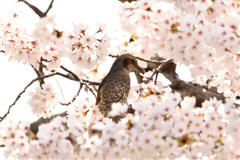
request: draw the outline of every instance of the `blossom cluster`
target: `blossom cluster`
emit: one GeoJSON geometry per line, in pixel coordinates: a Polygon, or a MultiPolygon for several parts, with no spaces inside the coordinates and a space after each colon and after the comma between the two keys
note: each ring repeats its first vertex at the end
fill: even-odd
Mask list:
{"type": "Polygon", "coordinates": [[[160,57],[171,58],[175,61],[191,67],[191,71],[194,82],[211,87],[217,87],[219,93],[224,93],[225,96],[234,98],[239,95],[239,87],[240,83],[239,70],[240,65],[239,60],[240,40],[239,36],[240,30],[239,8],[235,1],[231,0],[222,0],[214,1],[210,0],[198,1],[181,0],[173,1],[166,1],[143,0],[135,2],[122,4],[121,19],[121,23],[124,29],[121,33],[122,37],[126,37],[122,41],[118,41],[117,48],[118,52],[129,52],[148,59],[156,52],[160,57]]]}
{"type": "Polygon", "coordinates": [[[33,113],[38,115],[39,117],[42,116],[45,118],[50,116],[51,114],[51,110],[55,108],[57,104],[57,96],[52,87],[51,84],[44,84],[40,87],[41,86],[36,87],[35,91],[33,93],[32,90],[29,94],[30,98],[28,103],[32,109],[32,111],[33,113]]]}
{"type": "MultiPolygon", "coordinates": [[[[46,42],[48,43],[44,43],[43,39],[36,38],[36,39],[27,35],[24,29],[18,27],[14,20],[18,17],[16,15],[14,18],[7,21],[0,21],[1,25],[0,26],[0,36],[1,46],[4,50],[6,55],[8,55],[10,60],[12,60],[23,63],[24,64],[30,64],[37,68],[39,67],[39,63],[44,59],[44,60],[49,62],[47,66],[49,70],[50,69],[59,67],[59,54],[60,54],[59,50],[62,50],[58,47],[60,46],[64,46],[50,41],[46,42]]],[[[46,21],[51,18],[43,18],[41,22],[38,23],[44,23],[44,25],[46,25],[46,21]]],[[[45,33],[44,35],[45,39],[47,37],[45,33]]],[[[38,25],[39,28],[42,25],[38,25]]],[[[46,30],[45,28],[45,32],[47,32],[46,30]]]]}
{"type": "Polygon", "coordinates": [[[9,121],[8,126],[4,127],[1,127],[1,135],[0,140],[1,144],[3,144],[8,148],[4,151],[6,155],[14,153],[18,154],[18,156],[20,156],[29,152],[29,138],[26,133],[28,132],[29,128],[29,124],[21,122],[19,122],[9,121]]]}
{"type": "Polygon", "coordinates": [[[18,27],[14,20],[17,18],[17,14],[14,18],[7,21],[0,21],[0,37],[1,47],[4,51],[6,55],[8,55],[10,60],[14,60],[21,63],[26,64],[30,64],[37,68],[39,67],[39,63],[44,63],[44,64],[48,70],[57,69],[61,64],[62,59],[65,57],[69,57],[74,64],[76,64],[76,69],[81,68],[96,69],[99,62],[104,62],[105,56],[109,54],[108,47],[109,49],[109,39],[107,35],[104,31],[104,25],[99,25],[95,31],[87,26],[83,24],[75,25],[73,27],[73,31],[68,36],[66,31],[61,31],[56,24],[54,20],[55,16],[52,16],[41,18],[37,24],[35,29],[32,34],[32,37],[28,36],[27,35],[24,29],[18,27]]]}
{"type": "Polygon", "coordinates": [[[104,32],[105,25],[98,26],[97,28],[91,28],[90,29],[88,25],[80,24],[78,25],[74,25],[74,29],[73,32],[68,35],[67,43],[68,47],[71,51],[68,55],[71,60],[72,60],[73,64],[75,64],[80,68],[84,68],[92,70],[96,69],[98,63],[104,61],[105,57],[105,56],[109,55],[109,53],[108,49],[110,46],[109,42],[109,38],[107,36],[104,32]]]}
{"type": "MultiPolygon", "coordinates": [[[[128,113],[124,112],[124,117],[117,123],[113,122],[110,118],[103,117],[97,108],[87,98],[81,99],[69,107],[68,113],[68,117],[56,117],[50,123],[40,125],[39,130],[35,137],[25,133],[30,132],[27,127],[20,127],[20,123],[15,124],[8,130],[3,131],[1,138],[3,144],[8,148],[6,154],[8,156],[15,156],[19,158],[48,159],[159,159],[176,158],[199,159],[203,158],[226,159],[234,159],[240,155],[239,149],[240,139],[239,119],[240,111],[233,104],[230,100],[223,103],[215,98],[203,102],[201,108],[195,106],[196,101],[195,97],[186,97],[182,99],[179,93],[172,93],[170,89],[164,88],[153,91],[149,95],[143,94],[151,88],[156,88],[152,83],[144,86],[140,85],[132,88],[131,93],[135,92],[138,97],[132,104],[132,108],[136,111],[133,113],[128,113]],[[24,142],[25,149],[19,149],[15,152],[13,142],[18,138],[17,133],[22,133],[24,142]]],[[[115,110],[114,114],[123,115],[122,110],[115,110]]],[[[115,105],[121,107],[120,103],[115,105]]],[[[17,143],[23,142],[19,140],[17,143]]]]}
{"type": "Polygon", "coordinates": [[[54,69],[59,68],[62,59],[65,55],[67,52],[66,53],[65,36],[65,32],[61,31],[58,27],[54,20],[56,16],[49,16],[47,17],[41,18],[37,24],[35,29],[32,34],[32,37],[42,43],[41,48],[41,53],[39,56],[49,63],[47,63],[47,69],[50,70],[54,69]]]}

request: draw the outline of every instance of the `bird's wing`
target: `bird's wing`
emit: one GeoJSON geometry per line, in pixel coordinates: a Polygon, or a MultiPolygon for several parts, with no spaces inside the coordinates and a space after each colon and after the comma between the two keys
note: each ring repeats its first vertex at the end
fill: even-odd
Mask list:
{"type": "Polygon", "coordinates": [[[119,82],[113,81],[108,81],[106,82],[101,86],[98,86],[101,88],[99,88],[96,102],[96,106],[102,99],[104,99],[104,103],[106,104],[110,104],[114,102],[118,102],[122,100],[124,95],[124,89],[118,85],[115,84],[119,82]]]}
{"type": "Polygon", "coordinates": [[[98,105],[98,104],[102,98],[103,96],[103,91],[102,93],[103,87],[106,83],[107,79],[107,76],[105,77],[104,78],[100,84],[98,90],[96,101],[96,105],[98,105]]]}
{"type": "Polygon", "coordinates": [[[96,101],[96,105],[98,105],[98,104],[102,98],[103,96],[101,89],[100,88],[100,92],[99,90],[97,96],[96,101]]]}
{"type": "Polygon", "coordinates": [[[104,100],[104,103],[109,104],[116,102],[120,102],[123,98],[124,94],[124,88],[123,88],[117,83],[120,83],[113,80],[105,84],[102,88],[102,92],[100,92],[100,94],[104,100]]]}

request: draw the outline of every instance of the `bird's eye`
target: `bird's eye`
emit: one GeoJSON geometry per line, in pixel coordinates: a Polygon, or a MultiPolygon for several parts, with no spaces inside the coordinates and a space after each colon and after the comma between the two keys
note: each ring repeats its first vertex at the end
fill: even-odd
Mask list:
{"type": "Polygon", "coordinates": [[[123,64],[124,68],[127,68],[129,64],[132,64],[132,62],[133,64],[132,59],[126,58],[125,60],[124,58],[123,64]]]}
{"type": "Polygon", "coordinates": [[[131,58],[132,64],[136,64],[136,61],[132,59],[131,58]]]}

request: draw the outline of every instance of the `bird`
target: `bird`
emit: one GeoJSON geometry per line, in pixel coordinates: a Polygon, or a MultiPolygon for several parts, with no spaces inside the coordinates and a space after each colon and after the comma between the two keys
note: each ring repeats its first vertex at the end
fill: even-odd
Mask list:
{"type": "Polygon", "coordinates": [[[109,112],[112,110],[111,105],[114,103],[118,103],[119,101],[122,105],[123,104],[127,103],[127,100],[130,88],[130,77],[129,73],[135,70],[139,70],[140,72],[144,72],[144,70],[139,66],[137,61],[135,57],[129,54],[124,54],[120,56],[114,61],[114,62],[110,70],[106,76],[103,79],[100,84],[98,88],[96,102],[97,107],[98,106],[99,110],[105,117],[109,117],[109,112]]]}

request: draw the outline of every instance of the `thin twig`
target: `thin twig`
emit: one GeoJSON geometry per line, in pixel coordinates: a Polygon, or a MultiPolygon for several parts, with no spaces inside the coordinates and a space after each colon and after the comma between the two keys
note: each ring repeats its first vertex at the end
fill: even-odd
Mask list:
{"type": "MultiPolygon", "coordinates": [[[[38,70],[32,64],[31,66],[34,70],[38,77],[40,77],[44,75],[44,73],[42,71],[38,70]]],[[[40,83],[40,87],[42,87],[43,84],[44,84],[45,82],[44,82],[44,79],[40,79],[39,82],[40,83]]],[[[42,63],[39,63],[39,64],[41,67],[42,63]]],[[[39,67],[40,68],[40,67],[39,67]]]]}
{"type": "MultiPolygon", "coordinates": [[[[164,65],[166,63],[172,62],[173,60],[172,59],[168,59],[168,60],[161,61],[162,63],[162,64],[157,67],[154,71],[149,80],[152,80],[155,74],[157,76],[163,64],[164,65]]],[[[156,78],[157,80],[157,77],[156,78]]],[[[156,80],[155,79],[155,81],[156,81],[156,80]]],[[[159,62],[160,62],[160,61],[159,61],[159,62]]]]}
{"type": "Polygon", "coordinates": [[[60,102],[61,105],[67,106],[74,102],[79,95],[81,90],[83,86],[83,82],[82,84],[81,82],[77,93],[70,102],[64,103],[60,102]]]}
{"type": "Polygon", "coordinates": [[[159,72],[157,72],[156,75],[155,82],[154,80],[154,85],[158,84],[157,83],[157,80],[159,72]]]}
{"type": "Polygon", "coordinates": [[[91,85],[100,85],[100,82],[92,81],[91,81],[87,79],[82,79],[84,78],[81,79],[74,73],[65,67],[64,66],[60,66],[60,68],[61,68],[65,71],[69,73],[70,75],[72,75],[67,77],[72,80],[78,81],[81,82],[79,81],[85,82],[91,85]]]}
{"type": "Polygon", "coordinates": [[[93,90],[88,84],[93,85],[100,85],[100,82],[91,81],[86,79],[81,79],[74,73],[66,68],[62,66],[60,66],[62,69],[69,73],[68,75],[65,75],[61,73],[57,72],[56,72],[57,74],[66,78],[72,80],[80,82],[80,84],[85,85],[92,93],[95,97],[96,97],[96,96],[93,90]],[[71,75],[70,77],[69,75],[70,73],[71,75]]]}
{"type": "Polygon", "coordinates": [[[7,51],[1,50],[0,51],[0,52],[5,53],[7,51]]]}
{"type": "Polygon", "coordinates": [[[129,3],[133,1],[138,1],[136,0],[118,0],[123,3],[125,2],[129,2],[129,3]]]}
{"type": "Polygon", "coordinates": [[[83,79],[83,77],[81,80],[86,83],[87,83],[91,85],[100,85],[100,82],[96,81],[91,81],[87,79],[83,79]]]}
{"type": "MultiPolygon", "coordinates": [[[[155,64],[159,64],[159,65],[168,61],[172,60],[174,59],[169,59],[160,61],[154,60],[149,60],[136,56],[132,56],[139,60],[146,62],[155,63],[155,64]]],[[[110,54],[107,56],[113,57],[111,58],[116,58],[120,56],[121,55],[114,55],[110,54]]]]}
{"type": "Polygon", "coordinates": [[[52,0],[47,9],[44,13],[41,11],[35,6],[31,4],[24,0],[18,0],[18,2],[23,2],[35,12],[38,16],[42,18],[47,16],[48,12],[49,12],[53,5],[54,0],[52,0]]]}
{"type": "Polygon", "coordinates": [[[174,59],[168,59],[160,61],[154,60],[147,60],[143,58],[139,57],[135,57],[137,56],[134,57],[142,61],[147,62],[158,64],[161,65],[159,64],[165,63],[169,61],[172,61],[174,59]]]}
{"type": "Polygon", "coordinates": [[[96,99],[96,96],[92,88],[86,83],[82,82],[83,84],[84,85],[88,88],[95,97],[96,99]]]}
{"type": "Polygon", "coordinates": [[[49,8],[45,11],[44,15],[45,13],[45,17],[46,16],[52,7],[53,5],[54,0],[52,0],[48,7],[49,8]]]}
{"type": "Polygon", "coordinates": [[[112,57],[113,58],[118,58],[119,56],[120,55],[115,55],[109,54],[108,56],[112,57]]]}
{"type": "Polygon", "coordinates": [[[65,71],[69,73],[67,77],[68,78],[73,79],[71,80],[79,81],[80,83],[80,87],[77,94],[73,97],[72,101],[67,103],[60,103],[63,105],[70,105],[74,100],[75,102],[76,97],[78,96],[83,85],[85,85],[91,92],[95,97],[96,99],[96,96],[93,90],[88,84],[93,85],[99,85],[100,83],[101,82],[96,82],[85,79],[81,79],[74,73],[65,67],[61,65],[60,68],[61,68],[65,71]]]}
{"type": "Polygon", "coordinates": [[[59,89],[61,94],[64,101],[66,101],[62,88],[58,81],[54,76],[53,78],[55,81],[59,89]]]}
{"type": "Polygon", "coordinates": [[[8,108],[7,114],[6,112],[1,118],[0,116],[0,122],[4,120],[10,112],[10,111],[13,105],[14,106],[15,105],[18,100],[19,100],[21,96],[27,89],[29,87],[36,81],[39,81],[37,80],[48,78],[56,75],[60,75],[58,73],[55,73],[51,74],[38,77],[34,79],[25,87],[23,91],[19,93],[19,94],[15,100],[8,108]]]}
{"type": "Polygon", "coordinates": [[[60,68],[61,68],[72,75],[77,81],[80,81],[79,77],[74,73],[68,69],[61,65],[60,68]]]}
{"type": "Polygon", "coordinates": [[[80,87],[78,93],[73,97],[72,101],[65,104],[64,103],[60,103],[63,105],[70,105],[74,100],[75,102],[76,97],[78,96],[80,91],[82,87],[82,85],[85,85],[95,97],[96,99],[96,96],[93,90],[88,84],[93,85],[100,85],[100,82],[91,81],[86,79],[81,79],[74,73],[72,71],[61,65],[60,68],[61,68],[68,73],[68,75],[64,75],[60,74],[66,78],[80,82],[80,87]]]}

